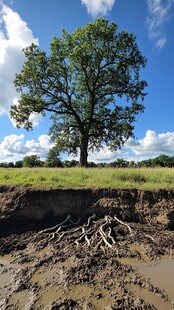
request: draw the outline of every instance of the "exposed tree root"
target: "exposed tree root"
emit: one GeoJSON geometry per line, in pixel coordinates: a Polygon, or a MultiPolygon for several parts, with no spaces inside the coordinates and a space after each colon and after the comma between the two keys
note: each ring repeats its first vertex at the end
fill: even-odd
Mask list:
{"type": "Polygon", "coordinates": [[[71,220],[71,215],[68,215],[66,219],[62,222],[50,228],[46,228],[46,229],[40,231],[39,234],[46,233],[54,232],[58,230],[59,232],[60,229],[58,228],[62,227],[60,226],[66,223],[71,220]]]}
{"type": "MultiPolygon", "coordinates": [[[[42,247],[49,243],[54,243],[54,245],[58,244],[65,237],[72,240],[72,243],[79,247],[82,244],[87,246],[96,250],[100,248],[104,251],[108,248],[114,251],[119,255],[119,247],[120,245],[119,240],[124,236],[131,236],[137,232],[134,230],[125,222],[119,219],[118,219],[116,215],[113,216],[107,215],[103,218],[98,218],[94,212],[92,215],[88,217],[85,224],[80,217],[76,222],[72,221],[71,215],[68,215],[65,220],[58,224],[52,227],[41,230],[39,233],[42,239],[38,242],[42,247]]],[[[155,240],[151,235],[147,234],[144,236],[149,239],[153,242],[155,242],[155,240]]]]}
{"type": "Polygon", "coordinates": [[[156,242],[154,238],[150,235],[146,234],[145,237],[148,238],[154,242],[156,242]]]}
{"type": "Polygon", "coordinates": [[[66,236],[69,238],[74,239],[74,243],[78,246],[83,243],[90,247],[105,249],[105,247],[115,251],[118,253],[117,245],[119,245],[118,239],[119,237],[119,227],[122,226],[126,227],[129,230],[124,234],[132,234],[133,232],[132,228],[126,223],[118,219],[116,216],[112,217],[107,215],[103,218],[97,218],[97,216],[94,212],[92,215],[88,217],[87,221],[79,226],[81,219],[79,219],[75,222],[73,222],[70,215],[67,216],[65,220],[58,224],[50,228],[43,229],[38,234],[44,237],[40,239],[40,243],[45,244],[49,242],[53,242],[58,243],[66,236]]]}
{"type": "Polygon", "coordinates": [[[117,218],[115,214],[114,216],[114,219],[119,223],[127,227],[130,233],[132,233],[133,232],[130,226],[126,223],[125,223],[117,218]]]}

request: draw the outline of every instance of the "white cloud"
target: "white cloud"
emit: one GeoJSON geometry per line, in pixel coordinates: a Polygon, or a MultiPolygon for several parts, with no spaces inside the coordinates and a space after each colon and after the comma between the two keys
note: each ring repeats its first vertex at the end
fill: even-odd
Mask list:
{"type": "Polygon", "coordinates": [[[32,113],[29,117],[29,121],[33,124],[33,128],[34,127],[38,126],[41,121],[43,118],[44,117],[40,114],[35,112],[36,113],[32,113]]]}
{"type": "Polygon", "coordinates": [[[10,109],[11,105],[19,99],[19,94],[17,93],[13,83],[16,74],[20,71],[25,60],[23,55],[22,49],[28,46],[33,42],[38,44],[38,40],[34,38],[33,34],[27,25],[20,17],[17,13],[13,12],[9,7],[3,4],[0,4],[0,89],[4,91],[0,91],[0,114],[9,114],[10,109]]]}
{"type": "Polygon", "coordinates": [[[97,163],[102,162],[112,162],[118,159],[119,158],[125,158],[125,154],[122,150],[112,151],[107,147],[105,147],[98,152],[89,152],[89,156],[88,161],[92,161],[97,163]]]}
{"type": "Polygon", "coordinates": [[[27,140],[25,144],[25,147],[27,151],[27,154],[25,155],[30,155],[35,154],[42,158],[45,158],[47,154],[49,149],[55,144],[51,143],[50,138],[48,135],[42,135],[38,137],[38,142],[37,142],[34,140],[27,140]]]}
{"type": "Polygon", "coordinates": [[[25,141],[25,137],[24,134],[18,135],[13,134],[8,136],[4,137],[4,139],[0,144],[0,161],[4,162],[5,161],[14,161],[14,162],[18,160],[23,159],[24,156],[33,155],[33,154],[38,156],[42,159],[45,159],[47,155],[49,149],[53,147],[55,145],[50,141],[50,137],[47,135],[42,135],[38,137],[38,141],[33,140],[29,140],[25,141]]]}
{"type": "Polygon", "coordinates": [[[155,43],[156,47],[160,48],[159,49],[163,48],[167,41],[167,38],[164,31],[164,25],[170,17],[171,9],[174,3],[174,0],[164,0],[166,1],[158,0],[147,0],[148,8],[148,12],[149,14],[147,20],[147,24],[149,36],[155,43]]]}
{"type": "Polygon", "coordinates": [[[148,130],[144,138],[139,140],[135,140],[131,138],[129,139],[125,145],[125,147],[133,151],[134,154],[138,155],[151,154],[156,155],[164,153],[166,154],[170,154],[174,153],[174,132],[170,132],[158,134],[154,131],[152,130],[148,130]]]}
{"type": "Polygon", "coordinates": [[[167,41],[167,40],[166,36],[164,36],[160,38],[156,41],[156,46],[160,49],[162,49],[165,45],[167,41]]]}
{"type": "Polygon", "coordinates": [[[24,135],[23,134],[18,136],[19,135],[12,134],[12,135],[4,137],[4,139],[0,144],[0,157],[8,157],[12,155],[13,153],[18,154],[23,154],[24,152],[23,147],[23,143],[20,141],[24,139],[24,135]]]}
{"type": "Polygon", "coordinates": [[[107,11],[111,11],[114,5],[115,1],[116,0],[81,0],[82,4],[84,4],[87,8],[88,13],[92,15],[93,16],[101,15],[105,15],[109,12],[107,11]]]}

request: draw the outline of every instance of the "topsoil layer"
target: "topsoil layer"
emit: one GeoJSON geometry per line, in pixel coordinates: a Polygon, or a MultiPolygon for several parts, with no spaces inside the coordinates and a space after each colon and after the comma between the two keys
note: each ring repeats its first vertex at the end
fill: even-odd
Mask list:
{"type": "Polygon", "coordinates": [[[132,189],[119,190],[103,189],[83,189],[79,190],[65,189],[14,187],[1,186],[0,192],[0,310],[12,309],[16,310],[71,309],[91,310],[129,309],[135,310],[152,309],[167,310],[172,309],[172,302],[173,296],[168,296],[167,292],[156,286],[147,278],[141,274],[138,266],[142,264],[165,259],[173,261],[174,251],[174,190],[168,190],[148,191],[132,189]]]}
{"type": "Polygon", "coordinates": [[[112,215],[114,214],[126,221],[132,222],[149,223],[162,225],[165,228],[174,228],[174,190],[158,190],[154,191],[130,189],[80,189],[76,190],[68,189],[37,188],[19,187],[14,187],[0,186],[0,235],[4,235],[38,229],[44,226],[48,226],[52,225],[69,214],[78,217],[84,217],[89,215],[94,212],[101,216],[108,214],[112,215]]]}

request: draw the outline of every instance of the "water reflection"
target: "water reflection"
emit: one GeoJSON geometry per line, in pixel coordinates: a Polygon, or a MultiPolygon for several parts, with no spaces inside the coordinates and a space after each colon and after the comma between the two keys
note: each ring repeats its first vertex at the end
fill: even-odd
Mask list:
{"type": "Polygon", "coordinates": [[[151,264],[147,264],[140,266],[139,267],[139,271],[145,276],[149,278],[151,283],[155,286],[156,286],[165,291],[168,295],[170,299],[174,300],[174,260],[166,259],[164,260],[160,260],[155,263],[151,264]]]}

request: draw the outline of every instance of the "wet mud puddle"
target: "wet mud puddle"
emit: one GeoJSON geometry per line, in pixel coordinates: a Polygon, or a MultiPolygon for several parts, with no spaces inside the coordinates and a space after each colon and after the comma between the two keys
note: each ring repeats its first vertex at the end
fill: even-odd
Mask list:
{"type": "MultiPolygon", "coordinates": [[[[11,305],[12,309],[20,309],[18,310],[29,309],[50,309],[49,306],[54,300],[61,299],[66,299],[70,300],[74,298],[78,298],[84,302],[86,301],[94,305],[96,309],[104,309],[105,306],[109,304],[109,294],[107,290],[101,287],[96,284],[95,287],[85,284],[69,285],[66,282],[66,271],[72,267],[73,263],[73,257],[69,257],[65,260],[56,262],[50,265],[43,265],[40,267],[35,267],[35,263],[33,261],[25,263],[23,259],[23,264],[17,263],[15,258],[9,254],[4,256],[0,257],[0,264],[1,268],[0,273],[0,309],[6,309],[5,304],[11,305]],[[23,287],[18,286],[20,279],[18,279],[19,273],[23,279],[23,287]],[[24,277],[30,268],[30,277],[24,277]],[[26,284],[27,278],[28,278],[28,283],[26,284]]],[[[50,249],[45,249],[35,253],[35,259],[39,257],[42,260],[47,260],[48,258],[47,254],[50,253],[50,249]]],[[[22,252],[16,254],[17,257],[22,256],[22,252]]]]}
{"type": "MultiPolygon", "coordinates": [[[[41,252],[30,253],[31,258],[21,251],[14,256],[8,255],[0,257],[0,309],[9,309],[4,306],[8,304],[15,310],[31,309],[34,303],[36,309],[51,309],[51,304],[57,300],[72,300],[76,299],[81,300],[82,304],[92,305],[94,309],[101,310],[112,303],[112,295],[117,294],[117,289],[112,289],[112,293],[100,283],[97,281],[93,283],[80,283],[72,286],[67,280],[67,272],[77,264],[74,256],[65,259],[57,261],[55,259],[54,263],[47,264],[52,254],[50,247],[40,251],[41,252]]],[[[142,298],[146,302],[154,305],[154,309],[165,310],[172,309],[172,305],[171,300],[174,300],[174,260],[165,258],[153,263],[139,261],[133,258],[118,258],[118,262],[124,265],[132,266],[136,267],[139,273],[148,279],[153,286],[158,288],[163,292],[168,295],[169,300],[162,300],[158,294],[155,295],[144,287],[142,287],[132,282],[129,288],[132,293],[138,298],[142,298]]],[[[140,251],[137,245],[133,247],[140,251]]],[[[134,276],[130,272],[130,278],[134,276]]],[[[73,309],[81,309],[76,307],[73,309]]]]}
{"type": "MultiPolygon", "coordinates": [[[[161,259],[161,260],[156,262],[156,263],[147,264],[140,266],[139,265],[139,270],[144,276],[149,278],[151,283],[156,287],[157,287],[166,292],[169,298],[169,300],[173,300],[174,302],[174,260],[166,259],[161,259]]],[[[171,304],[170,302],[162,303],[156,298],[153,297],[153,304],[158,308],[156,309],[164,310],[171,309],[171,304]]],[[[146,301],[150,298],[152,298],[152,296],[140,291],[139,293],[146,301]]]]}
{"type": "Polygon", "coordinates": [[[174,309],[174,259],[170,259],[169,257],[164,257],[154,262],[149,262],[148,258],[145,254],[144,248],[136,244],[134,244],[130,247],[134,249],[141,255],[142,260],[138,262],[138,261],[132,258],[122,258],[118,260],[121,262],[132,266],[136,266],[139,273],[149,280],[149,281],[155,288],[159,288],[162,292],[166,292],[167,296],[166,300],[161,301],[158,297],[158,293],[157,295],[152,294],[151,292],[146,289],[135,284],[131,284],[130,288],[135,295],[143,299],[144,301],[152,303],[158,310],[169,310],[174,309]]]}

